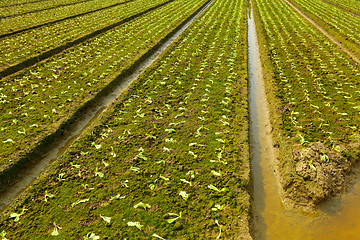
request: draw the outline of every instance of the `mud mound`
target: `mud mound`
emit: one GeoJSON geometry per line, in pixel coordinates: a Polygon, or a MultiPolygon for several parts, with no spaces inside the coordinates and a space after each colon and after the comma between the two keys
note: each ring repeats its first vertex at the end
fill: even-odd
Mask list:
{"type": "Polygon", "coordinates": [[[291,199],[301,205],[308,204],[315,205],[328,197],[342,191],[345,185],[345,176],[350,170],[350,162],[345,159],[341,154],[330,149],[321,143],[317,142],[312,144],[307,148],[300,148],[293,150],[294,175],[284,188],[286,195],[291,199]]]}

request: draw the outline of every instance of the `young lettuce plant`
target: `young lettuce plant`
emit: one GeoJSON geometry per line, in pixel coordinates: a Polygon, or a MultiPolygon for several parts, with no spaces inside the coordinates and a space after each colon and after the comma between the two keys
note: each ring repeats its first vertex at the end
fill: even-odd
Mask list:
{"type": "Polygon", "coordinates": [[[111,217],[102,216],[100,213],[100,218],[104,220],[107,224],[111,224],[111,217]]]}
{"type": "Polygon", "coordinates": [[[218,211],[223,209],[223,206],[219,205],[220,204],[215,204],[213,208],[210,209],[213,211],[218,211]]]}
{"type": "Polygon", "coordinates": [[[190,194],[189,194],[185,191],[181,191],[179,194],[185,201],[189,198],[190,194]]]}
{"type": "Polygon", "coordinates": [[[222,231],[222,225],[219,224],[218,220],[215,220],[215,222],[219,228],[220,231],[219,234],[216,239],[220,239],[222,231]]]}
{"type": "Polygon", "coordinates": [[[211,173],[216,176],[221,177],[222,175],[221,171],[219,169],[219,172],[214,171],[216,170],[211,170],[211,173]]]}
{"type": "Polygon", "coordinates": [[[23,208],[21,212],[22,213],[11,213],[9,217],[10,218],[14,218],[14,222],[18,222],[20,218],[20,216],[24,214],[27,209],[23,208]]]}
{"type": "Polygon", "coordinates": [[[317,171],[315,166],[313,164],[312,160],[309,160],[309,164],[310,168],[316,172],[317,171]]]}
{"type": "Polygon", "coordinates": [[[185,183],[190,185],[188,186],[192,186],[192,183],[191,182],[186,180],[187,179],[181,179],[179,180],[185,183]]]}
{"type": "Polygon", "coordinates": [[[95,176],[100,176],[98,177],[103,178],[104,176],[104,174],[103,173],[98,171],[98,167],[96,167],[95,174],[95,176]]]}
{"type": "Polygon", "coordinates": [[[53,231],[51,232],[51,236],[58,236],[59,234],[58,230],[63,228],[60,228],[62,227],[57,226],[55,222],[53,223],[54,227],[53,231]]]}
{"type": "Polygon", "coordinates": [[[6,234],[7,234],[5,230],[4,230],[0,233],[0,237],[3,238],[0,240],[9,240],[6,238],[6,234]]]}
{"type": "Polygon", "coordinates": [[[127,226],[132,226],[138,228],[140,231],[141,229],[144,225],[142,225],[138,222],[127,222],[127,226]]]}
{"type": "Polygon", "coordinates": [[[134,204],[134,208],[136,208],[140,207],[144,209],[145,211],[147,208],[151,208],[151,205],[143,203],[144,202],[141,202],[137,203],[135,206],[134,204]]]}
{"type": "Polygon", "coordinates": [[[182,216],[182,212],[178,213],[180,214],[172,213],[168,213],[169,216],[175,216],[175,218],[171,218],[166,221],[170,224],[176,221],[176,220],[181,218],[182,216]]]}
{"type": "Polygon", "coordinates": [[[170,179],[161,175],[159,177],[165,181],[169,181],[170,179]]]}
{"type": "Polygon", "coordinates": [[[48,200],[48,198],[52,198],[55,196],[53,194],[49,194],[46,189],[45,193],[44,200],[46,203],[48,200]]]}
{"type": "Polygon", "coordinates": [[[110,198],[110,201],[116,200],[125,199],[125,196],[120,196],[122,195],[118,194],[110,198]]]}
{"type": "Polygon", "coordinates": [[[78,200],[70,205],[72,206],[73,207],[81,203],[87,202],[90,200],[88,199],[81,199],[83,200],[78,200]]]}
{"type": "Polygon", "coordinates": [[[101,238],[95,234],[90,232],[91,233],[88,233],[85,237],[84,235],[84,240],[97,240],[101,238]]]}
{"type": "Polygon", "coordinates": [[[208,188],[215,191],[220,193],[221,192],[225,192],[228,190],[225,188],[223,188],[220,190],[213,185],[211,183],[209,186],[208,184],[208,188]]]}
{"type": "Polygon", "coordinates": [[[138,153],[137,157],[144,160],[147,160],[147,156],[146,158],[143,154],[144,150],[141,146],[138,151],[139,151],[139,155],[138,153]]]}
{"type": "Polygon", "coordinates": [[[321,153],[324,154],[320,156],[320,160],[324,161],[329,162],[329,157],[325,154],[323,150],[321,150],[321,153]]]}
{"type": "Polygon", "coordinates": [[[158,235],[154,233],[152,236],[153,237],[155,237],[162,240],[167,240],[158,235]]]}

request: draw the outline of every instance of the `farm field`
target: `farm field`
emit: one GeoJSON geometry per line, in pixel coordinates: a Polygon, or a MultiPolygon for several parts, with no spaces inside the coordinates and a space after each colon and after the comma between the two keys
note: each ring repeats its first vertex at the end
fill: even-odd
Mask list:
{"type": "Polygon", "coordinates": [[[68,6],[79,4],[83,2],[89,1],[90,2],[94,0],[73,0],[67,1],[69,0],[65,1],[53,1],[37,2],[25,4],[13,4],[2,6],[0,5],[2,9],[3,10],[1,16],[0,14],[0,18],[5,18],[17,16],[24,15],[36,12],[47,11],[45,10],[55,9],[68,6]]]}
{"type": "Polygon", "coordinates": [[[2,215],[1,228],[8,233],[7,237],[32,239],[35,228],[38,237],[45,238],[57,231],[61,238],[90,236],[94,234],[102,238],[112,236],[116,238],[149,238],[155,235],[168,238],[203,238],[230,237],[248,234],[249,195],[246,189],[249,182],[248,130],[246,66],[246,1],[231,1],[221,0],[213,3],[206,12],[185,31],[172,47],[164,53],[158,61],[132,84],[103,116],[97,125],[75,144],[52,168],[51,172],[35,184],[27,197],[13,207],[21,212],[23,208],[28,209],[19,222],[14,225],[8,214],[2,215]],[[44,218],[38,219],[39,209],[44,218]]]}
{"type": "Polygon", "coordinates": [[[47,51],[50,51],[57,48],[65,46],[71,46],[76,43],[77,40],[90,35],[97,31],[108,30],[107,27],[117,23],[121,23],[126,19],[149,9],[165,3],[163,0],[155,1],[140,0],[133,2],[126,3],[112,8],[71,19],[69,19],[24,32],[14,35],[6,37],[0,39],[1,45],[0,50],[5,52],[6,50],[9,51],[0,58],[0,69],[6,69],[6,68],[25,61],[32,57],[35,58],[47,51]]]}
{"type": "Polygon", "coordinates": [[[279,105],[274,110],[274,119],[278,117],[277,127],[279,131],[278,143],[281,149],[285,152],[280,162],[282,182],[286,195],[301,204],[318,203],[340,190],[344,186],[345,176],[349,171],[351,164],[356,162],[359,152],[359,108],[360,104],[359,85],[359,65],[343,52],[325,36],[295,12],[289,5],[284,2],[256,0],[256,5],[258,13],[257,18],[261,21],[263,40],[267,45],[274,76],[274,90],[269,94],[273,101],[278,101],[279,105]],[[292,153],[285,149],[293,149],[292,153]],[[321,175],[316,173],[321,171],[321,175]]]}
{"type": "MultiPolygon", "coordinates": [[[[356,187],[360,151],[360,31],[360,6],[358,1],[328,0],[103,0],[0,0],[0,208],[0,239],[305,239],[312,239],[317,228],[345,224],[344,232],[348,231],[347,225],[354,226],[350,236],[333,227],[340,239],[348,239],[360,233],[360,223],[345,215],[347,207],[333,207],[356,187]],[[52,160],[34,175],[25,176],[26,169],[36,168],[49,155],[52,160]],[[335,220],[326,214],[334,211],[341,217],[335,220]],[[22,187],[18,183],[26,178],[32,179],[22,187]],[[76,125],[80,126],[80,135],[75,134],[76,125]]],[[[357,190],[354,194],[355,209],[360,209],[357,190]]],[[[318,239],[327,239],[331,231],[323,230],[329,234],[318,235],[318,239]]]]}
{"type": "MultiPolygon", "coordinates": [[[[67,17],[78,14],[90,12],[99,9],[114,5],[124,1],[111,1],[113,0],[105,1],[100,1],[94,0],[80,3],[76,5],[66,6],[59,9],[52,9],[16,16],[4,18],[0,19],[1,26],[0,31],[1,34],[15,31],[19,29],[25,29],[30,27],[34,25],[38,25],[67,17]]],[[[15,9],[22,8],[21,4],[13,7],[15,9]]],[[[36,4],[43,4],[43,1],[36,4]]]]}
{"type": "Polygon", "coordinates": [[[359,33],[360,19],[360,11],[358,10],[360,6],[359,2],[345,2],[349,6],[345,8],[341,5],[346,1],[339,1],[334,5],[332,1],[317,0],[313,1],[305,0],[291,0],[289,1],[302,10],[302,12],[310,17],[318,24],[322,27],[336,39],[348,48],[348,49],[356,54],[359,59],[360,57],[360,37],[359,33]]]}
{"type": "Polygon", "coordinates": [[[1,115],[1,139],[0,143],[1,155],[0,171],[3,171],[13,164],[15,164],[48,136],[53,133],[75,113],[83,105],[97,94],[121,72],[129,67],[167,34],[206,2],[204,1],[193,2],[195,1],[181,0],[166,5],[132,21],[105,33],[99,37],[79,45],[21,72],[2,79],[1,98],[2,102],[1,115]],[[12,116],[22,116],[21,119],[12,116]]]}

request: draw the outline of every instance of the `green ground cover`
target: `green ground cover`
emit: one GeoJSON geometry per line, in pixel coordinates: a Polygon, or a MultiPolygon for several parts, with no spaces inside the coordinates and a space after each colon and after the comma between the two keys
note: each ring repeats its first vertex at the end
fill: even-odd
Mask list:
{"type": "Polygon", "coordinates": [[[77,39],[83,36],[122,20],[150,8],[165,2],[164,0],[148,1],[150,0],[137,0],[137,1],[126,3],[123,5],[79,17],[74,19],[70,19],[46,26],[28,31],[18,34],[0,39],[0,51],[4,52],[0,58],[0,69],[8,67],[24,61],[29,58],[40,54],[44,52],[77,39]]]}
{"type": "Polygon", "coordinates": [[[360,2],[356,0],[323,0],[326,2],[343,9],[349,12],[351,12],[356,15],[360,16],[360,2]]]}
{"type": "MultiPolygon", "coordinates": [[[[17,5],[11,5],[15,3],[11,3],[8,5],[4,5],[1,1],[0,6],[2,11],[1,12],[0,17],[24,14],[26,14],[33,11],[39,11],[49,8],[60,8],[67,5],[73,5],[79,3],[84,2],[84,0],[55,0],[56,1],[52,1],[36,2],[27,4],[17,5]]],[[[95,0],[85,0],[90,2],[95,0]]]]}
{"type": "MultiPolygon", "coordinates": [[[[27,28],[36,25],[49,22],[66,17],[77,14],[94,10],[100,8],[108,6],[123,1],[119,0],[118,1],[112,0],[100,1],[96,0],[94,1],[84,2],[76,5],[72,5],[60,8],[61,9],[52,9],[40,12],[37,12],[20,16],[8,18],[0,19],[0,34],[12,32],[17,30],[27,28]]],[[[114,12],[110,15],[114,16],[114,12]]],[[[104,12],[104,14],[110,14],[108,13],[104,12]]],[[[118,9],[117,11],[122,11],[118,9]]]]}
{"type": "Polygon", "coordinates": [[[26,0],[2,0],[0,3],[0,7],[4,7],[14,5],[20,5],[25,4],[25,5],[30,3],[31,2],[45,2],[50,0],[32,0],[34,1],[26,0]]]}
{"type": "Polygon", "coordinates": [[[199,19],[195,21],[167,51],[128,88],[89,132],[76,142],[66,154],[55,162],[45,175],[35,182],[22,198],[17,201],[1,216],[0,229],[8,238],[30,239],[35,236],[39,239],[47,239],[54,235],[61,239],[89,239],[96,236],[109,239],[216,239],[221,238],[236,239],[249,238],[248,225],[250,207],[248,190],[249,178],[249,167],[246,38],[246,1],[216,0],[199,19]]]}
{"type": "Polygon", "coordinates": [[[291,2],[322,27],[330,34],[336,39],[344,45],[351,51],[354,52],[360,59],[360,37],[359,33],[360,19],[360,15],[353,14],[343,8],[336,7],[332,4],[322,0],[316,0],[312,1],[306,0],[291,0],[291,2]]]}
{"type": "Polygon", "coordinates": [[[204,0],[195,1],[185,0],[175,1],[121,26],[98,37],[36,65],[17,74],[8,77],[1,80],[0,94],[1,98],[0,115],[0,129],[1,133],[0,148],[1,159],[0,172],[16,163],[43,140],[47,136],[53,133],[83,105],[90,100],[119,74],[124,70],[128,68],[138,59],[194,12],[204,4],[204,0]]]}
{"type": "Polygon", "coordinates": [[[356,162],[359,157],[360,90],[359,79],[359,65],[343,52],[324,35],[299,15],[289,6],[284,2],[256,0],[257,17],[259,24],[259,33],[262,37],[262,48],[267,47],[264,51],[267,68],[265,75],[267,79],[268,94],[272,107],[272,112],[274,127],[273,135],[276,140],[275,146],[280,147],[279,166],[282,179],[282,185],[288,197],[303,204],[317,203],[344,188],[345,176],[349,170],[350,162],[356,162]],[[303,159],[310,157],[307,161],[303,159]]]}

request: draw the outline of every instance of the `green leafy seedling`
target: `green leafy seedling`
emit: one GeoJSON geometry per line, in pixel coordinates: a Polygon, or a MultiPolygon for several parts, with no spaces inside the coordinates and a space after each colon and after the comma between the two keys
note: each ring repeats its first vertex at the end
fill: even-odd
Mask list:
{"type": "Polygon", "coordinates": [[[46,203],[48,200],[48,198],[52,198],[55,196],[53,194],[49,194],[46,189],[45,193],[44,200],[46,203]]]}
{"type": "Polygon", "coordinates": [[[221,177],[222,175],[221,171],[217,172],[214,170],[212,170],[211,173],[216,176],[221,177]]]}
{"type": "Polygon", "coordinates": [[[134,205],[134,208],[136,208],[140,207],[144,209],[145,211],[147,208],[151,208],[151,205],[143,203],[144,202],[139,202],[138,204],[134,205]]]}
{"type": "Polygon", "coordinates": [[[21,212],[22,213],[12,213],[10,214],[10,218],[14,218],[14,222],[18,222],[20,218],[20,216],[24,214],[27,209],[23,208],[21,212]]]}
{"type": "Polygon", "coordinates": [[[138,228],[140,231],[143,226],[144,225],[142,225],[138,222],[127,222],[128,227],[129,226],[132,226],[138,228]]]}
{"type": "Polygon", "coordinates": [[[171,218],[166,221],[170,224],[176,221],[176,220],[181,218],[182,216],[182,212],[178,213],[180,214],[172,213],[168,213],[169,216],[175,216],[175,218],[171,218]]]}
{"type": "Polygon", "coordinates": [[[96,240],[100,239],[100,237],[93,233],[88,233],[85,237],[84,235],[84,240],[96,240]]]}
{"type": "Polygon", "coordinates": [[[190,194],[186,193],[186,191],[181,191],[179,194],[185,201],[189,198],[190,194]]]}
{"type": "Polygon", "coordinates": [[[89,201],[89,199],[81,199],[83,200],[78,200],[70,205],[72,206],[73,207],[81,203],[84,203],[89,201]]]}
{"type": "Polygon", "coordinates": [[[7,234],[5,230],[4,230],[0,233],[0,237],[3,239],[1,240],[7,240],[6,235],[7,234]]]}
{"type": "Polygon", "coordinates": [[[209,187],[208,188],[215,191],[220,192],[224,192],[228,189],[224,188],[223,188],[220,190],[213,185],[211,184],[207,186],[209,187]]]}
{"type": "Polygon", "coordinates": [[[55,222],[53,223],[54,227],[53,231],[51,232],[51,236],[58,236],[59,234],[58,230],[62,228],[58,226],[57,226],[55,222]]]}
{"type": "Polygon", "coordinates": [[[215,220],[215,222],[219,228],[220,231],[219,234],[216,239],[220,239],[222,231],[222,225],[219,224],[218,220],[215,220]]]}
{"type": "Polygon", "coordinates": [[[102,216],[100,213],[100,218],[101,218],[108,224],[112,223],[111,222],[111,217],[102,216]]]}
{"type": "Polygon", "coordinates": [[[154,233],[152,236],[158,238],[162,240],[167,240],[158,235],[154,233]]]}

